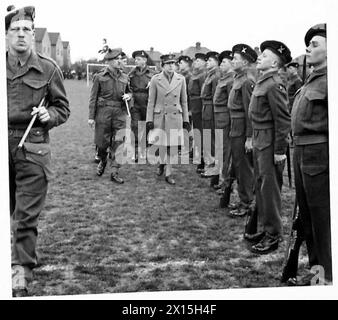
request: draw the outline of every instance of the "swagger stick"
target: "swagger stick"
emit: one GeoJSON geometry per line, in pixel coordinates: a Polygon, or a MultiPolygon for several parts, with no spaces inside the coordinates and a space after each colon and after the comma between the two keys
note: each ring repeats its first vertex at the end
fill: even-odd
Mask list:
{"type": "MultiPolygon", "coordinates": [[[[25,131],[23,136],[20,141],[18,145],[18,148],[21,149],[31,129],[36,119],[37,115],[37,112],[32,118],[26,130],[25,131]]],[[[42,105],[43,105],[45,101],[45,97],[43,97],[40,102],[38,106],[39,109],[42,105]]]]}

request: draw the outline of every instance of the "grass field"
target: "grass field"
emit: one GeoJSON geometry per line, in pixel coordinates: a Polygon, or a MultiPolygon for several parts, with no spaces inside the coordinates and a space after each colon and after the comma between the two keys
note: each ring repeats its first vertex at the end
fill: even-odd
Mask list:
{"type": "MultiPolygon", "coordinates": [[[[101,178],[95,175],[93,132],[87,125],[89,89],[84,81],[66,80],[65,84],[70,102],[71,116],[67,123],[51,131],[52,156],[55,178],[50,185],[45,208],[41,216],[39,226],[38,252],[41,264],[35,270],[35,278],[31,290],[31,295],[59,295],[127,292],[215,289],[281,286],[279,282],[294,198],[294,190],[289,190],[286,178],[283,193],[283,219],[285,238],[277,252],[264,256],[251,254],[242,238],[245,220],[228,218],[224,210],[218,208],[219,196],[209,188],[209,181],[197,176],[194,165],[176,165],[174,174],[177,185],[171,186],[155,175],[155,167],[150,165],[124,165],[119,174],[126,180],[124,185],[113,184],[109,179],[109,169],[101,178]]],[[[304,249],[300,261],[300,272],[306,267],[306,253],[304,249]]]]}

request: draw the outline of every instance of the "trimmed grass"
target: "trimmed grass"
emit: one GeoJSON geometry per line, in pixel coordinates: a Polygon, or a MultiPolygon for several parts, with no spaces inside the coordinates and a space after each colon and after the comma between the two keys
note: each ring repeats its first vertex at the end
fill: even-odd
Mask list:
{"type": "MultiPolygon", "coordinates": [[[[95,174],[93,131],[87,126],[89,91],[84,81],[66,80],[65,83],[72,111],[69,122],[51,131],[52,154],[55,178],[50,184],[45,208],[40,218],[38,243],[39,267],[35,269],[35,279],[32,284],[32,295],[60,295],[123,292],[160,291],[266,287],[281,286],[279,281],[286,243],[282,243],[278,251],[266,256],[257,256],[251,253],[242,238],[245,219],[232,219],[226,216],[225,211],[218,208],[219,197],[209,187],[209,181],[197,176],[194,165],[174,165],[176,185],[171,186],[155,175],[155,165],[124,165],[119,174],[126,180],[124,185],[116,185],[109,180],[109,167],[101,178],[95,174]]],[[[283,220],[286,240],[293,208],[294,191],[284,186],[283,193],[283,220]]],[[[304,249],[300,261],[300,271],[304,270],[307,260],[304,249]]]]}

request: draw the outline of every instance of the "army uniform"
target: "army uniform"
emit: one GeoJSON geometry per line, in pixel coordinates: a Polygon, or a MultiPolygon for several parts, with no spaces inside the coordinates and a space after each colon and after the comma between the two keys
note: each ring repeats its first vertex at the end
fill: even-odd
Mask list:
{"type": "MultiPolygon", "coordinates": [[[[202,128],[203,130],[202,121],[202,111],[203,105],[201,96],[201,92],[203,84],[205,80],[206,74],[204,69],[193,69],[188,86],[188,94],[189,106],[192,118],[192,122],[195,132],[199,131],[200,135],[200,144],[198,152],[201,158],[201,162],[198,166],[198,169],[202,170],[204,168],[203,151],[203,143],[202,128]]],[[[194,136],[195,145],[197,140],[194,136]]]]}
{"type": "Polygon", "coordinates": [[[126,105],[122,98],[123,95],[130,92],[128,75],[118,68],[111,68],[107,67],[100,72],[96,74],[91,91],[89,105],[89,119],[95,120],[95,143],[98,148],[98,156],[102,159],[99,165],[107,161],[107,148],[111,146],[111,163],[112,175],[117,175],[120,165],[116,159],[118,156],[117,152],[123,151],[120,147],[123,142],[123,135],[117,131],[126,129],[126,105]]]}
{"type": "MultiPolygon", "coordinates": [[[[215,92],[213,99],[214,109],[214,113],[215,129],[221,129],[222,135],[222,146],[216,146],[216,150],[223,150],[222,156],[223,162],[218,165],[222,171],[222,179],[226,187],[231,186],[230,177],[230,169],[229,165],[231,164],[231,154],[230,135],[229,137],[230,129],[230,112],[228,106],[228,100],[231,89],[233,84],[234,72],[229,72],[221,76],[216,87],[215,92]]],[[[225,51],[220,54],[220,64],[224,58],[232,59],[232,52],[225,51]]],[[[216,142],[220,140],[217,138],[216,142]]]]}
{"type": "MultiPolygon", "coordinates": [[[[215,147],[215,133],[214,110],[213,99],[218,81],[220,77],[219,68],[215,67],[207,72],[207,74],[201,90],[201,96],[203,105],[202,112],[202,122],[203,134],[204,138],[208,138],[206,142],[203,138],[203,144],[204,160],[206,164],[206,169],[205,174],[210,176],[214,173],[208,173],[209,168],[214,165],[215,147]],[[205,135],[204,130],[208,130],[211,135],[209,139],[209,135],[205,135]]],[[[218,53],[214,52],[209,52],[206,56],[206,61],[208,58],[208,56],[214,56],[218,61],[218,53]]]]}
{"type": "MultiPolygon", "coordinates": [[[[288,101],[286,89],[281,78],[277,70],[265,73],[258,78],[256,85],[252,94],[249,110],[249,116],[252,121],[253,133],[253,154],[255,178],[255,186],[256,204],[258,212],[258,216],[261,221],[264,232],[276,237],[282,235],[281,206],[281,190],[283,182],[283,173],[285,162],[279,164],[275,164],[274,159],[275,154],[285,155],[288,143],[287,138],[291,128],[290,121],[290,115],[288,109],[288,101]]],[[[280,42],[274,41],[268,41],[261,44],[261,51],[279,46],[280,42]]],[[[283,44],[286,53],[288,49],[283,44]]]]}
{"type": "Polygon", "coordinates": [[[130,84],[130,89],[133,94],[133,107],[131,110],[131,124],[135,139],[135,150],[137,150],[139,138],[142,140],[141,146],[145,148],[146,147],[145,134],[145,124],[147,107],[148,99],[148,89],[150,81],[155,72],[147,66],[142,70],[136,66],[129,74],[130,84]],[[142,128],[139,125],[144,124],[142,128]],[[140,137],[138,131],[140,131],[140,137]]]}
{"type": "MultiPolygon", "coordinates": [[[[315,70],[309,75],[300,91],[296,94],[292,110],[292,129],[294,133],[294,141],[295,147],[293,161],[295,174],[296,194],[299,207],[299,211],[307,246],[310,266],[316,265],[320,265],[324,267],[325,275],[325,279],[332,281],[331,243],[330,218],[329,173],[328,113],[327,70],[326,66],[315,70]]],[[[312,37],[318,34],[326,37],[326,28],[320,25],[310,29],[306,35],[305,40],[307,47],[312,37]]]]}
{"type": "Polygon", "coordinates": [[[287,89],[289,101],[289,103],[290,113],[294,101],[294,97],[299,88],[302,86],[302,82],[301,78],[297,75],[292,75],[289,79],[287,89]]]}
{"type": "MultiPolygon", "coordinates": [[[[246,70],[244,70],[235,74],[232,88],[229,95],[228,104],[230,112],[231,126],[230,131],[231,151],[233,164],[238,185],[238,192],[240,200],[240,206],[247,208],[253,200],[253,193],[254,179],[252,162],[251,157],[251,152],[246,154],[245,147],[246,138],[252,138],[252,125],[249,119],[248,112],[250,100],[255,84],[255,78],[246,70]]],[[[233,54],[238,50],[237,45],[233,47],[233,54]]],[[[245,44],[244,48],[249,48],[245,44]]]]}
{"type": "MultiPolygon", "coordinates": [[[[8,128],[9,162],[10,210],[11,218],[12,240],[12,265],[18,278],[23,284],[22,289],[26,289],[26,285],[32,278],[31,269],[37,266],[37,257],[36,250],[38,218],[43,208],[47,193],[48,183],[52,177],[51,166],[51,152],[49,142],[49,130],[64,123],[70,115],[69,105],[63,83],[63,77],[61,71],[54,61],[32,51],[26,63],[22,66],[18,59],[7,52],[6,57],[7,88],[8,128]],[[37,117],[22,148],[17,147],[31,119],[32,108],[38,106],[44,97],[46,98],[44,105],[48,111],[50,118],[47,122],[41,123],[37,117]],[[24,267],[23,275],[16,273],[20,267],[24,267]]],[[[13,281],[13,290],[16,285],[13,281]]],[[[7,16],[6,18],[6,31],[7,29],[7,16]]]]}

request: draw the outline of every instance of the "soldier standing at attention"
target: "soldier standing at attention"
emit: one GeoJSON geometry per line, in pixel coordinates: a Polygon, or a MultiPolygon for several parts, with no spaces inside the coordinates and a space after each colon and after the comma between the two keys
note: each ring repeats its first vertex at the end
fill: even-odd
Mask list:
{"type": "Polygon", "coordinates": [[[123,67],[121,49],[117,49],[110,49],[105,56],[108,66],[95,76],[91,92],[89,104],[89,118],[88,123],[93,129],[95,126],[95,143],[98,148],[98,155],[101,159],[97,167],[97,175],[101,176],[104,172],[107,162],[107,148],[111,146],[111,180],[119,184],[124,183],[124,180],[117,175],[121,164],[116,160],[122,150],[121,145],[123,142],[123,135],[117,131],[126,129],[126,108],[125,101],[129,101],[132,95],[129,91],[128,77],[123,71],[123,67]]]}
{"type": "Polygon", "coordinates": [[[43,208],[47,192],[48,182],[51,177],[50,159],[51,155],[49,143],[49,130],[65,122],[70,114],[69,105],[63,83],[63,77],[60,69],[54,61],[33,51],[35,8],[30,6],[16,10],[11,6],[5,18],[6,37],[8,46],[8,51],[6,55],[7,83],[8,130],[9,148],[10,207],[12,236],[12,290],[15,297],[28,295],[28,286],[33,277],[32,270],[37,264],[36,248],[38,219],[43,208]],[[33,115],[37,116],[22,148],[17,147],[33,115]],[[40,105],[44,97],[45,101],[40,105]]]}
{"type": "MultiPolygon", "coordinates": [[[[293,160],[295,175],[296,195],[299,207],[300,218],[307,246],[310,267],[318,265],[322,267],[324,274],[322,274],[326,284],[332,284],[331,232],[330,225],[329,167],[328,97],[327,78],[327,55],[326,32],[326,24],[319,24],[309,29],[305,36],[307,62],[313,67],[313,71],[308,77],[300,91],[296,94],[292,110],[292,130],[294,134],[294,143],[295,147],[293,160]]],[[[308,277],[298,283],[306,286],[310,284],[312,277],[308,277]]]]}
{"type": "Polygon", "coordinates": [[[212,187],[218,183],[218,175],[217,168],[215,165],[215,133],[214,112],[213,99],[217,84],[220,77],[219,66],[218,53],[214,51],[211,51],[206,54],[206,61],[207,75],[201,90],[201,97],[203,102],[202,117],[203,135],[208,138],[206,142],[203,138],[204,145],[203,150],[204,154],[205,168],[204,172],[201,173],[201,176],[205,178],[211,178],[210,186],[212,187]]]}
{"type": "Polygon", "coordinates": [[[255,79],[250,71],[251,64],[256,62],[257,54],[254,49],[245,44],[237,44],[232,48],[233,56],[232,64],[235,75],[232,89],[229,96],[228,105],[230,112],[231,126],[230,131],[231,149],[232,159],[238,187],[238,191],[240,202],[231,206],[230,216],[235,217],[241,217],[245,216],[253,200],[253,195],[254,177],[252,161],[252,125],[248,115],[249,106],[251,95],[255,85],[255,79]]]}
{"type": "MultiPolygon", "coordinates": [[[[223,149],[223,163],[218,163],[218,172],[222,174],[218,185],[215,185],[215,188],[220,188],[226,185],[225,188],[228,189],[231,187],[230,177],[228,176],[230,172],[229,170],[231,150],[229,133],[230,131],[230,113],[228,107],[228,99],[232,87],[234,74],[232,70],[232,51],[226,50],[219,54],[220,70],[221,75],[217,85],[213,99],[214,109],[214,113],[215,129],[222,129],[222,139],[223,143],[221,147],[216,145],[216,149],[223,149]]],[[[215,140],[219,142],[219,139],[215,140]]]]}
{"type": "Polygon", "coordinates": [[[292,60],[290,50],[281,42],[272,40],[263,42],[260,47],[261,53],[257,60],[257,69],[260,73],[252,95],[249,110],[249,116],[252,121],[253,133],[253,151],[255,182],[255,192],[258,217],[263,227],[263,231],[253,235],[244,234],[244,237],[251,242],[254,242],[250,250],[255,253],[260,254],[266,254],[276,250],[281,239],[282,232],[281,209],[281,192],[283,181],[283,172],[285,165],[286,155],[286,151],[288,144],[287,138],[291,128],[291,122],[288,107],[288,100],[286,88],[282,80],[278,74],[279,69],[292,60]]]}
{"type": "Polygon", "coordinates": [[[140,158],[145,161],[146,157],[146,147],[145,124],[147,107],[148,99],[148,90],[151,78],[156,73],[147,66],[148,54],[143,50],[133,51],[132,56],[135,60],[136,67],[129,73],[130,84],[130,88],[133,95],[134,104],[131,113],[132,129],[134,134],[135,142],[135,154],[134,158],[137,163],[138,161],[138,156],[140,153],[140,158]]]}
{"type": "Polygon", "coordinates": [[[301,79],[297,71],[300,65],[296,62],[291,62],[286,65],[288,74],[288,84],[287,89],[289,101],[289,107],[290,113],[293,103],[295,94],[302,85],[303,84],[301,79]]]}
{"type": "Polygon", "coordinates": [[[193,67],[192,72],[188,86],[188,90],[191,115],[192,115],[192,121],[195,133],[200,135],[200,139],[194,136],[195,149],[195,153],[198,146],[198,153],[200,157],[200,162],[197,166],[197,173],[201,174],[204,170],[203,148],[202,129],[202,108],[203,106],[201,96],[201,90],[206,77],[205,68],[205,54],[201,53],[195,53],[195,60],[193,63],[193,67]],[[199,145],[196,146],[197,140],[199,145]]]}

